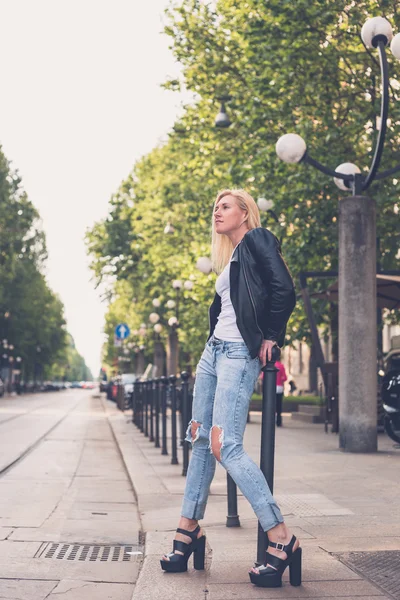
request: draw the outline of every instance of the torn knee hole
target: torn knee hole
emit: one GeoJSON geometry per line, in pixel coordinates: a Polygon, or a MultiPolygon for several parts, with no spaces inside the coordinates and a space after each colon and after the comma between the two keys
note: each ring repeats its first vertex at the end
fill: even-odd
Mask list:
{"type": "Polygon", "coordinates": [[[200,433],[200,429],[201,423],[198,422],[192,419],[189,423],[187,430],[187,435],[188,437],[190,432],[191,442],[193,443],[198,440],[200,433]]]}
{"type": "Polygon", "coordinates": [[[215,457],[219,461],[221,461],[221,451],[223,447],[224,443],[224,431],[221,426],[214,425],[210,431],[210,451],[215,457]]]}

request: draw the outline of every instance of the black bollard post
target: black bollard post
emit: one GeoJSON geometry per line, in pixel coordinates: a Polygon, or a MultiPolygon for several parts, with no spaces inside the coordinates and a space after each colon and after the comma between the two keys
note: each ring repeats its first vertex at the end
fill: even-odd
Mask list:
{"type": "Polygon", "coordinates": [[[227,493],[228,509],[228,513],[226,523],[226,527],[240,527],[240,520],[238,515],[237,502],[237,488],[236,484],[228,472],[227,473],[227,493]]]}
{"type": "Polygon", "coordinates": [[[182,395],[182,384],[180,388],[176,387],[177,399],[177,410],[179,413],[179,428],[180,432],[179,437],[180,438],[179,443],[179,444],[182,448],[184,444],[185,433],[184,420],[182,401],[183,396],[182,395]]]}
{"type": "Polygon", "coordinates": [[[153,379],[149,379],[149,392],[150,420],[150,433],[149,440],[150,442],[154,442],[154,387],[153,383],[154,383],[153,379]]]}
{"type": "Polygon", "coordinates": [[[182,385],[181,396],[181,408],[183,436],[182,447],[183,445],[183,462],[182,475],[186,477],[189,461],[189,442],[185,442],[185,434],[189,419],[189,377],[189,373],[184,370],[181,374],[182,385]]]}
{"type": "Polygon", "coordinates": [[[171,398],[171,437],[172,451],[171,464],[178,464],[177,451],[177,422],[176,399],[176,383],[177,379],[176,375],[170,375],[169,377],[171,398]]]}
{"type": "Polygon", "coordinates": [[[137,427],[138,425],[138,385],[139,385],[137,381],[135,381],[133,385],[132,398],[132,421],[137,427]]]}
{"type": "Polygon", "coordinates": [[[154,381],[154,389],[155,411],[155,447],[158,448],[160,447],[159,424],[160,404],[160,378],[156,378],[154,381]]]}
{"type": "Polygon", "coordinates": [[[143,385],[144,391],[144,415],[145,425],[144,429],[145,429],[144,433],[147,438],[149,434],[149,417],[148,413],[149,399],[149,392],[148,381],[144,381],[143,385]]]}
{"type": "Polygon", "coordinates": [[[140,430],[141,426],[141,384],[138,380],[134,385],[137,387],[135,387],[136,405],[136,410],[137,412],[135,424],[140,430]]]}
{"type": "MultiPolygon", "coordinates": [[[[275,423],[276,401],[276,376],[277,370],[274,363],[280,358],[280,350],[276,345],[272,349],[272,360],[262,369],[264,373],[262,392],[262,416],[261,439],[260,468],[266,479],[272,494],[273,492],[274,466],[275,438],[275,423]]],[[[267,537],[259,522],[258,525],[257,554],[256,566],[264,564],[267,537]]]]}
{"type": "Polygon", "coordinates": [[[143,382],[139,382],[138,395],[139,393],[139,428],[142,433],[144,433],[144,407],[143,382]]]}
{"type": "Polygon", "coordinates": [[[160,381],[161,408],[162,416],[162,455],[168,455],[167,444],[167,431],[166,398],[166,389],[168,381],[168,378],[164,376],[161,376],[160,381]]]}
{"type": "Polygon", "coordinates": [[[140,382],[140,410],[141,428],[141,432],[144,433],[145,420],[144,416],[145,402],[145,387],[144,389],[145,384],[144,382],[140,382]]]}

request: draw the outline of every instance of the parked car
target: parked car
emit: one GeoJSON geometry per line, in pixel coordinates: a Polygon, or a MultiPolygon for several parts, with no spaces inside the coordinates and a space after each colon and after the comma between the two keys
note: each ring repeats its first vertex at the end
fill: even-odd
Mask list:
{"type": "Polygon", "coordinates": [[[122,374],[120,379],[123,386],[124,386],[125,396],[127,397],[133,392],[134,384],[138,377],[134,374],[122,374]]]}
{"type": "Polygon", "coordinates": [[[3,381],[1,377],[0,378],[0,397],[4,396],[5,390],[5,386],[3,381]]]}

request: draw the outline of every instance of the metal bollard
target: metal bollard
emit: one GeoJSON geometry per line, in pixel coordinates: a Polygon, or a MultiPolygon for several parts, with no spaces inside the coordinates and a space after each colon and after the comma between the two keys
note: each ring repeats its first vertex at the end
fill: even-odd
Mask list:
{"type": "Polygon", "coordinates": [[[149,434],[149,417],[148,413],[149,397],[149,392],[148,381],[144,381],[143,383],[144,399],[144,433],[147,438],[149,434]]]}
{"type": "Polygon", "coordinates": [[[149,400],[150,416],[149,414],[150,422],[150,433],[149,440],[150,442],[154,442],[154,384],[153,386],[154,381],[155,380],[151,379],[148,381],[149,389],[149,400]]]}
{"type": "Polygon", "coordinates": [[[240,521],[238,513],[237,502],[237,488],[236,484],[228,472],[227,473],[227,491],[228,513],[226,523],[226,527],[240,527],[240,521]]]}
{"type": "Polygon", "coordinates": [[[139,411],[140,409],[139,418],[139,428],[142,433],[144,433],[144,393],[143,382],[139,382],[139,411]]]}
{"type": "Polygon", "coordinates": [[[171,464],[178,464],[177,451],[177,422],[176,399],[176,385],[177,377],[174,375],[170,375],[169,377],[171,397],[171,435],[172,451],[171,464]]]}
{"type": "Polygon", "coordinates": [[[160,404],[160,378],[154,379],[155,409],[155,447],[158,448],[160,447],[159,424],[160,404]]]}
{"type": "MultiPolygon", "coordinates": [[[[279,347],[275,346],[272,349],[272,360],[262,369],[264,373],[262,392],[262,416],[261,439],[260,464],[260,468],[264,475],[272,494],[273,492],[275,438],[276,387],[276,376],[277,370],[274,363],[279,359],[281,353],[279,347]]],[[[257,554],[256,566],[264,564],[266,546],[267,548],[267,537],[259,522],[258,525],[257,554]]]]}
{"type": "Polygon", "coordinates": [[[182,385],[181,398],[181,409],[183,436],[182,434],[183,458],[183,462],[182,475],[186,477],[189,460],[189,443],[185,441],[185,434],[189,419],[189,373],[184,370],[181,374],[182,385]]]}
{"type": "Polygon", "coordinates": [[[132,406],[133,412],[132,417],[132,421],[138,428],[139,426],[139,385],[140,385],[138,381],[135,381],[133,385],[132,400],[132,406]]]}
{"type": "Polygon", "coordinates": [[[166,389],[168,381],[168,378],[164,376],[161,376],[160,381],[160,393],[161,401],[162,423],[162,455],[168,455],[167,444],[167,431],[166,398],[166,389]]]}

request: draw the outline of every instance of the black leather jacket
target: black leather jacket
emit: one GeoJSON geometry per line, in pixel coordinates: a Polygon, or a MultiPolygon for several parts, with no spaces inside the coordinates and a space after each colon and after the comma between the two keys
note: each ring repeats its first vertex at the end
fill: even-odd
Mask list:
{"type": "MultiPolygon", "coordinates": [[[[278,346],[282,347],[284,343],[287,322],[296,304],[296,297],[294,283],[281,254],[279,241],[270,231],[262,227],[258,227],[248,231],[236,248],[231,259],[230,276],[230,297],[236,316],[237,326],[248,348],[252,358],[257,357],[263,339],[276,341],[278,346]]],[[[221,298],[217,292],[209,309],[209,318],[210,332],[207,341],[214,331],[221,308],[221,298]]]]}

